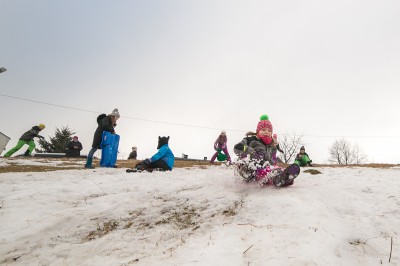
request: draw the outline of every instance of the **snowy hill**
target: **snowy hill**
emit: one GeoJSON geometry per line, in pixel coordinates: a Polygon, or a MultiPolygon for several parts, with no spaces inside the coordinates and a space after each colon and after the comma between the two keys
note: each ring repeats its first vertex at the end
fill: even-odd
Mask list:
{"type": "MultiPolygon", "coordinates": [[[[302,172],[291,187],[279,189],[272,187],[259,188],[254,184],[239,183],[232,167],[220,166],[193,168],[177,168],[170,172],[139,173],[129,174],[123,169],[65,170],[49,172],[0,173],[0,264],[9,265],[382,265],[400,265],[400,168],[381,169],[365,168],[339,168],[321,167],[317,169],[323,174],[313,175],[302,172]],[[391,254],[391,239],[393,243],[391,254]]],[[[0,167],[6,165],[9,161],[1,159],[0,167]]]]}

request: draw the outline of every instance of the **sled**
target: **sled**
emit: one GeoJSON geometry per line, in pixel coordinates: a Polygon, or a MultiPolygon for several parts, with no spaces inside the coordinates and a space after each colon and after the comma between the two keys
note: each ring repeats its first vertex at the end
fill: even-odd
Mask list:
{"type": "Polygon", "coordinates": [[[111,134],[110,132],[104,131],[102,135],[102,139],[101,146],[102,153],[101,157],[100,166],[105,167],[115,167],[115,165],[117,158],[118,149],[120,136],[117,134],[111,134]]]}

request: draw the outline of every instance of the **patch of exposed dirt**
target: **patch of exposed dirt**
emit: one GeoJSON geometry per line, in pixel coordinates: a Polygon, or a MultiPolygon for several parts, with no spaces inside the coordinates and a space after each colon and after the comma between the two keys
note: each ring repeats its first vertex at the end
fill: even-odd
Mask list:
{"type": "Polygon", "coordinates": [[[309,170],[305,170],[304,173],[308,173],[313,175],[322,174],[320,171],[313,169],[307,169],[309,170]]]}

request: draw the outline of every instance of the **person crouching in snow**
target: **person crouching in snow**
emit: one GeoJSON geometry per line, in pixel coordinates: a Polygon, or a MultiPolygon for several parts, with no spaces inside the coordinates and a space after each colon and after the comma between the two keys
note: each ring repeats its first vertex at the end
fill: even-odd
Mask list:
{"type": "Polygon", "coordinates": [[[34,126],[29,130],[24,133],[20,138],[16,146],[8,151],[4,156],[4,158],[9,157],[17,151],[22,148],[22,146],[26,144],[29,146],[27,150],[24,154],[24,156],[30,156],[35,147],[35,143],[33,139],[36,137],[43,139],[45,137],[38,135],[40,131],[41,131],[45,128],[45,124],[40,124],[36,126],[34,126]]]}
{"type": "Polygon", "coordinates": [[[267,115],[262,115],[257,125],[256,133],[250,132],[246,134],[248,136],[239,143],[234,146],[234,152],[241,158],[248,156],[249,160],[242,159],[237,166],[239,167],[238,171],[243,178],[247,181],[258,181],[263,180],[264,184],[268,184],[273,183],[277,186],[283,186],[292,185],[294,180],[298,175],[300,171],[300,167],[295,164],[289,166],[281,172],[276,172],[276,175],[272,175],[270,180],[268,175],[271,171],[271,166],[275,164],[273,156],[274,151],[276,151],[278,143],[273,138],[273,127],[267,115]],[[252,135],[254,137],[248,137],[252,135]]]}
{"type": "Polygon", "coordinates": [[[135,147],[132,147],[132,150],[127,159],[130,160],[130,159],[135,160],[137,159],[137,147],[133,146],[135,147]]]}
{"type": "MultiPolygon", "coordinates": [[[[225,154],[222,154],[226,156],[226,159],[229,163],[231,160],[227,146],[227,138],[226,133],[223,129],[218,137],[214,143],[214,148],[216,152],[215,152],[210,161],[212,163],[214,162],[217,157],[219,159],[218,155],[219,156],[220,154],[221,156],[221,151],[225,154]]],[[[222,161],[224,161],[223,159],[222,161]]]]}
{"type": "Polygon", "coordinates": [[[299,165],[300,166],[312,166],[312,161],[309,157],[309,156],[305,151],[305,149],[303,145],[300,149],[300,153],[298,153],[295,159],[295,161],[294,163],[299,165]]]}
{"type": "Polygon", "coordinates": [[[170,137],[160,137],[159,135],[158,142],[158,147],[157,145],[158,152],[155,154],[149,159],[148,158],[138,163],[135,167],[137,170],[141,171],[145,170],[150,172],[157,168],[157,169],[161,169],[166,171],[170,171],[173,169],[175,158],[173,153],[168,144],[169,140],[170,137]]]}
{"type": "Polygon", "coordinates": [[[80,157],[80,152],[83,148],[83,147],[81,143],[78,139],[78,136],[74,136],[71,141],[67,144],[66,157],[80,157]]]}

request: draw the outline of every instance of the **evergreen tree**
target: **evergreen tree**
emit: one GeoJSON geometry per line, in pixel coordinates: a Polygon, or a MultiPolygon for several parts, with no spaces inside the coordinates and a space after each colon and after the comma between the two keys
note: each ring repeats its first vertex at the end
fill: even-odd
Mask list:
{"type": "Polygon", "coordinates": [[[40,149],[35,149],[36,152],[41,153],[65,153],[67,144],[72,140],[72,135],[76,133],[77,132],[73,132],[66,126],[67,127],[62,126],[61,128],[56,128],[55,135],[54,137],[50,137],[50,141],[48,142],[47,140],[43,139],[39,139],[38,142],[40,146],[40,149]]]}

